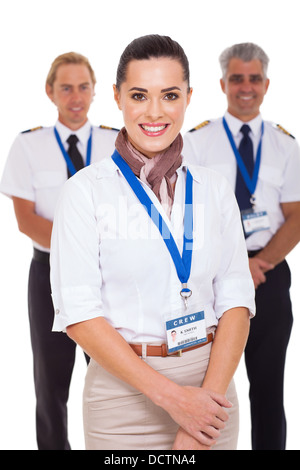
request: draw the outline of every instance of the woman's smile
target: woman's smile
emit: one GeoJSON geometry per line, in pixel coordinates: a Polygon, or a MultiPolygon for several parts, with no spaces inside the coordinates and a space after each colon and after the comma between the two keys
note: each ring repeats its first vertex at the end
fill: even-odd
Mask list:
{"type": "Polygon", "coordinates": [[[148,136],[153,137],[158,137],[164,134],[170,125],[169,124],[151,123],[152,124],[146,123],[148,124],[139,124],[140,127],[143,133],[148,136]]]}

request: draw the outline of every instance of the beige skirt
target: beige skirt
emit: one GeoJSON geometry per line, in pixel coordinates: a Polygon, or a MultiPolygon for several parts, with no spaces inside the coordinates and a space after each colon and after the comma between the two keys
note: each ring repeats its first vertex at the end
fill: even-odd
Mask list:
{"type": "MultiPolygon", "coordinates": [[[[145,396],[129,385],[108,373],[94,361],[91,360],[88,368],[84,391],[83,406],[85,441],[87,450],[171,450],[179,425],[161,408],[157,406],[145,396]]],[[[208,345],[185,353],[180,357],[148,357],[143,359],[153,368],[179,385],[201,386],[207,369],[212,344],[208,345]]],[[[213,450],[235,450],[237,445],[239,421],[238,401],[233,380],[228,390],[227,397],[234,405],[229,411],[230,418],[216,445],[213,450]]]]}

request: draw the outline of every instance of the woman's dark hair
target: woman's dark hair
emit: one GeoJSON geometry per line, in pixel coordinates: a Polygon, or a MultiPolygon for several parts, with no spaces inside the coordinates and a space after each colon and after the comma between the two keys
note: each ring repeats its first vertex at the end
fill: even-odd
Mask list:
{"type": "Polygon", "coordinates": [[[120,90],[121,85],[126,79],[127,68],[129,63],[133,60],[147,60],[151,58],[161,58],[163,57],[177,60],[181,63],[183,70],[183,78],[188,84],[188,91],[190,88],[190,82],[189,63],[183,48],[178,43],[167,36],[153,35],[147,35],[133,40],[125,49],[120,59],[117,71],[116,84],[117,89],[120,90]]]}

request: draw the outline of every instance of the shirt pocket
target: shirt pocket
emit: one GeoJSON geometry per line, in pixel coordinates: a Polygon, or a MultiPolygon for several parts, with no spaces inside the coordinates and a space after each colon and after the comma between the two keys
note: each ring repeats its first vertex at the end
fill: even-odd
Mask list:
{"type": "Polygon", "coordinates": [[[61,191],[61,189],[67,178],[67,175],[62,171],[38,171],[33,176],[33,184],[35,203],[36,214],[50,220],[53,220],[55,208],[61,191]]]}
{"type": "Polygon", "coordinates": [[[259,179],[263,181],[265,183],[274,187],[280,188],[282,184],[282,171],[281,169],[266,165],[262,165],[259,172],[259,179]]]}
{"type": "Polygon", "coordinates": [[[62,186],[66,180],[66,174],[60,171],[39,171],[34,174],[33,179],[33,185],[36,190],[39,190],[51,188],[62,186]]]}
{"type": "Polygon", "coordinates": [[[256,194],[258,207],[260,206],[265,209],[269,212],[276,210],[277,206],[280,202],[283,180],[283,176],[282,172],[279,168],[275,168],[271,166],[264,165],[260,167],[259,178],[256,194]]]}

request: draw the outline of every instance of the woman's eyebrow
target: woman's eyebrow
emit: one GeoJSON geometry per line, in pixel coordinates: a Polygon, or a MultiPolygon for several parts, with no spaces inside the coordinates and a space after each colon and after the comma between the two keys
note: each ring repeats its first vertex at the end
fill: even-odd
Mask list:
{"type": "Polygon", "coordinates": [[[173,90],[177,90],[181,91],[181,89],[179,87],[175,86],[167,88],[166,89],[162,89],[161,92],[169,92],[173,90]]]}
{"type": "Polygon", "coordinates": [[[137,87],[134,87],[132,88],[128,91],[133,91],[134,90],[142,92],[148,92],[148,90],[146,89],[141,88],[137,87]]]}
{"type": "MultiPolygon", "coordinates": [[[[179,87],[175,86],[167,88],[161,90],[162,93],[163,91],[163,93],[171,91],[176,89],[177,90],[181,91],[181,89],[179,87]]],[[[143,88],[137,87],[133,87],[128,91],[132,91],[135,90],[141,92],[148,92],[148,90],[143,88]]]]}

